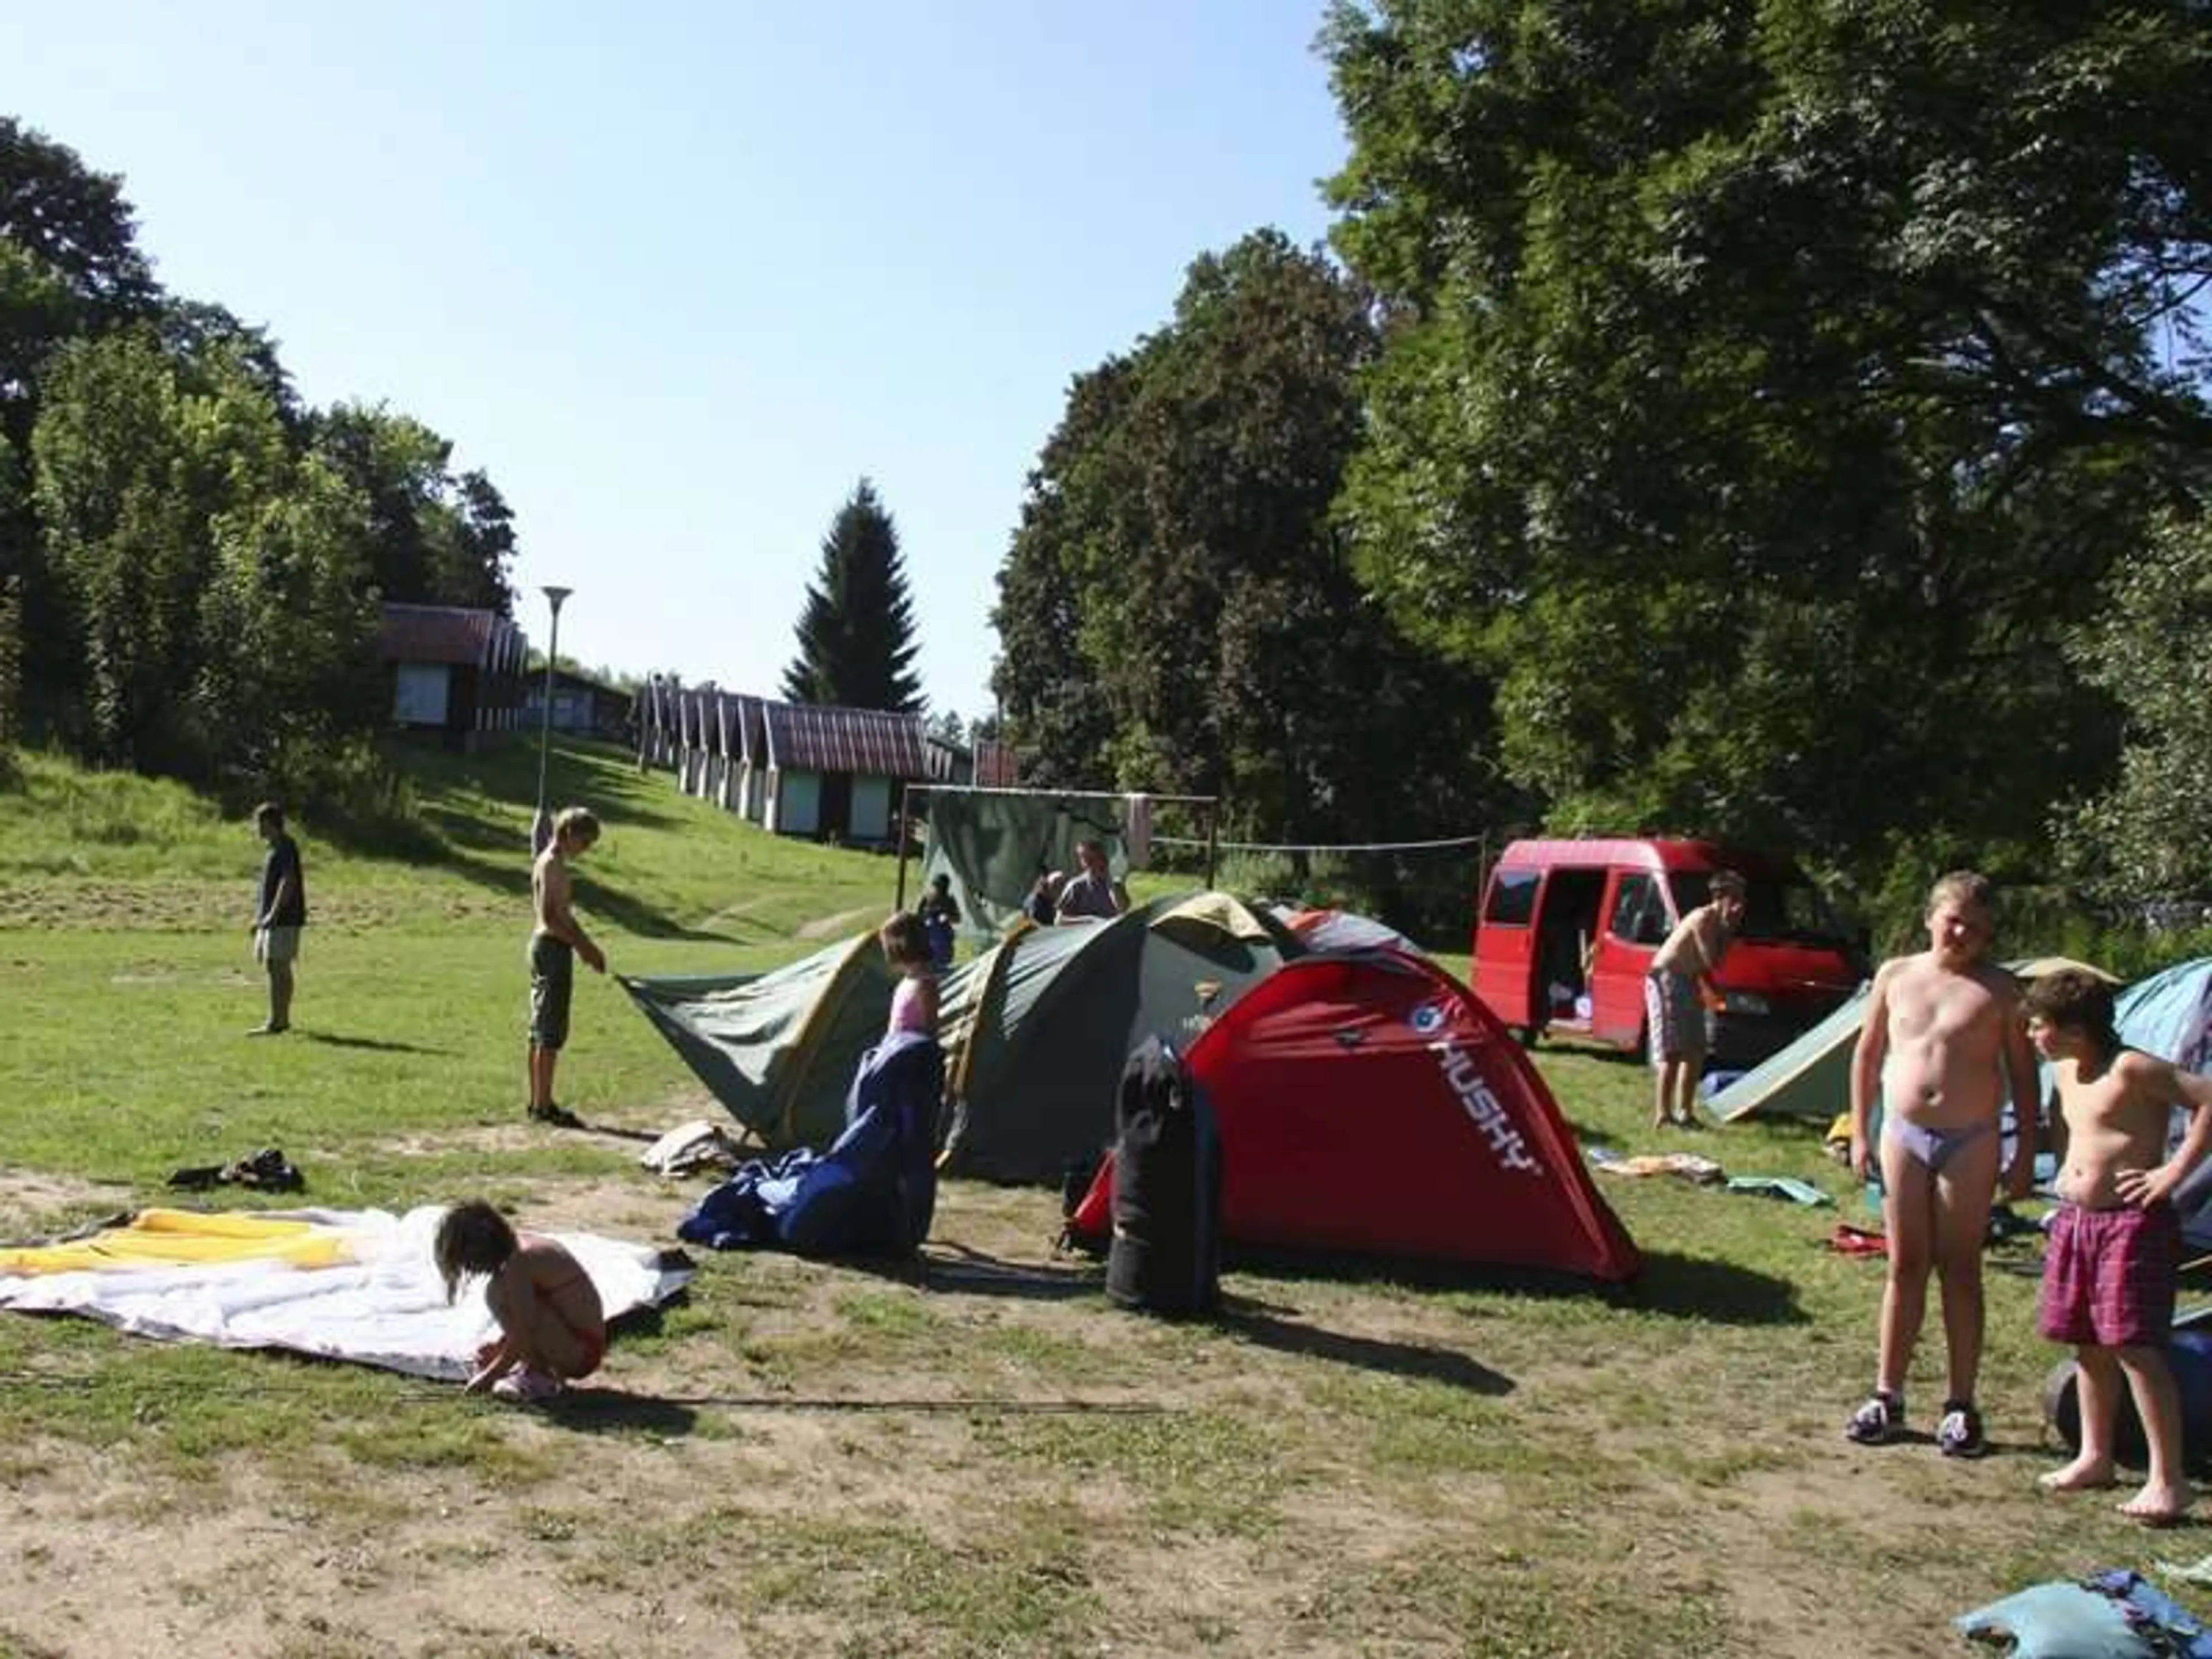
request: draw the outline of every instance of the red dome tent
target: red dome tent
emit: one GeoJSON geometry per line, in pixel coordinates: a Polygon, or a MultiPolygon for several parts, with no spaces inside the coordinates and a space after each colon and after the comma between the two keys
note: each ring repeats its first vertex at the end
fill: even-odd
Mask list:
{"type": "MultiPolygon", "coordinates": [[[[1520,1048],[1468,989],[1427,960],[1393,951],[1318,955],[1290,962],[1247,992],[1193,1043],[1186,1058],[1216,1111],[1224,1161],[1223,1232],[1228,1243],[1428,1257],[1625,1281],[1641,1267],[1636,1246],[1594,1187],[1550,1091],[1520,1048]]],[[[1102,1237],[1110,1230],[1111,1165],[1102,1170],[1071,1223],[1078,1237],[1102,1237]]]]}

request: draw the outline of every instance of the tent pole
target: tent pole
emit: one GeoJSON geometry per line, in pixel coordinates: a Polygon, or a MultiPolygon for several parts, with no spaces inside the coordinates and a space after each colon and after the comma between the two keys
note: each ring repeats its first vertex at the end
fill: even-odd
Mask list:
{"type": "Polygon", "coordinates": [[[896,825],[897,848],[897,871],[894,912],[903,912],[909,817],[908,808],[909,783],[902,779],[900,783],[896,825]]]}

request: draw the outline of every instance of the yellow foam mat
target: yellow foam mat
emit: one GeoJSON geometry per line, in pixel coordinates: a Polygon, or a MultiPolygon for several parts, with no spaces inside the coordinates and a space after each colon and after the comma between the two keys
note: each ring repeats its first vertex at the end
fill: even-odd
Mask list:
{"type": "Polygon", "coordinates": [[[301,1269],[343,1265],[353,1259],[343,1238],[308,1221],[232,1214],[213,1214],[165,1209],[140,1212],[129,1224],[62,1243],[0,1249],[0,1273],[21,1274],[124,1270],[260,1260],[277,1261],[301,1269]]]}

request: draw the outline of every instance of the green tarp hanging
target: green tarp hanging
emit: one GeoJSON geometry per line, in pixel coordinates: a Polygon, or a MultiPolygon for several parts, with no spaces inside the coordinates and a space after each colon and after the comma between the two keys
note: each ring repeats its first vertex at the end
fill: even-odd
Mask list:
{"type": "Polygon", "coordinates": [[[1021,917],[1038,874],[1054,870],[1072,875],[1078,870],[1075,848],[1081,840],[1097,840],[1105,848],[1111,872],[1119,879],[1127,870],[1123,799],[1097,794],[967,791],[933,788],[926,799],[928,835],[921,883],[925,889],[938,873],[947,874],[963,915],[962,930],[973,939],[994,938],[1021,917]]]}

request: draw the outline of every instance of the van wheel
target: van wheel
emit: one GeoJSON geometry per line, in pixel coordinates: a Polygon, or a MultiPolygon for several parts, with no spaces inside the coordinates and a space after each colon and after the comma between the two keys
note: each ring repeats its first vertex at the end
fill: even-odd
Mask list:
{"type": "Polygon", "coordinates": [[[1532,1049],[1537,1046],[1542,1034],[1541,1028],[1531,1025],[1517,1025],[1511,1028],[1511,1035],[1522,1048],[1532,1049]]]}

